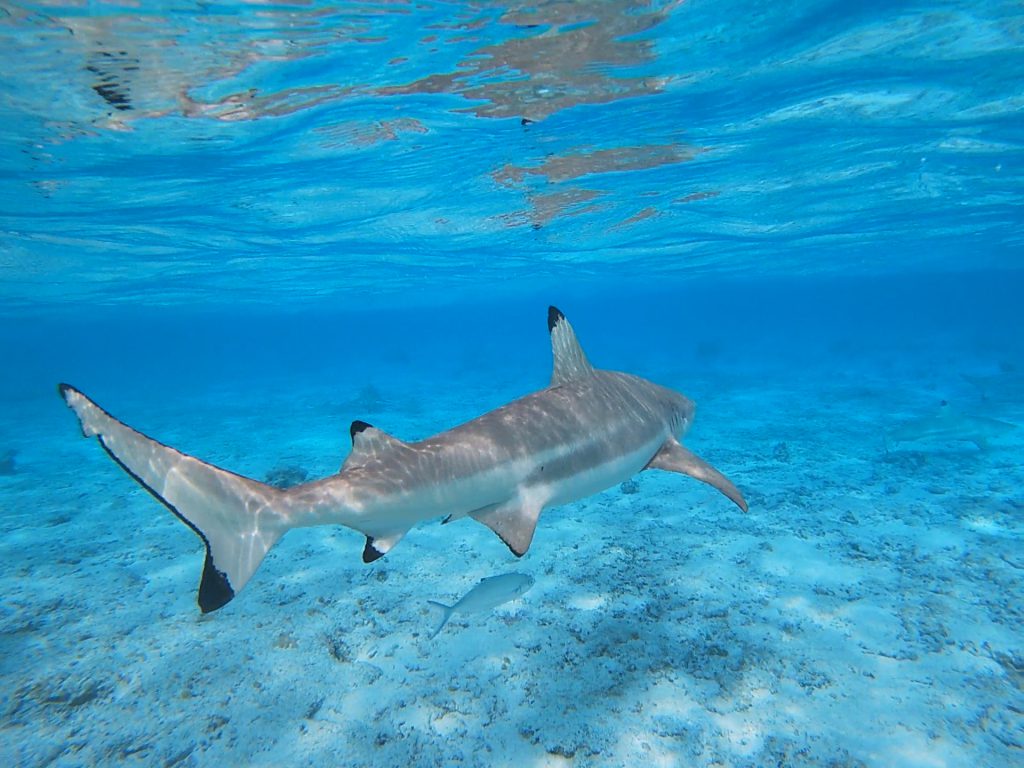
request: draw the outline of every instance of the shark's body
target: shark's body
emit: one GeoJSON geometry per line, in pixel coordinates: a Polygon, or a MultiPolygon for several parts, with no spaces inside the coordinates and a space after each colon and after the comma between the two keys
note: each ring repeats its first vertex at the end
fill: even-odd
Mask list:
{"type": "Polygon", "coordinates": [[[468,516],[490,527],[518,557],[528,550],[542,509],[573,501],[615,485],[648,467],[688,474],[719,489],[745,511],[746,501],[730,481],[678,442],[693,420],[695,404],[680,394],[633,375],[592,368],[567,321],[555,307],[548,313],[555,367],[550,386],[418,443],[402,442],[361,421],[351,424],[352,448],[338,475],[283,490],[231,473],[163,445],[119,422],[72,386],[60,385],[60,392],[81,421],[84,434],[97,437],[110,456],[202,538],[208,550],[198,600],[204,613],[222,607],[245,585],[271,547],[290,528],[337,523],[361,531],[367,538],[362,559],[368,563],[384,555],[417,523],[445,515],[445,522],[468,516]]]}

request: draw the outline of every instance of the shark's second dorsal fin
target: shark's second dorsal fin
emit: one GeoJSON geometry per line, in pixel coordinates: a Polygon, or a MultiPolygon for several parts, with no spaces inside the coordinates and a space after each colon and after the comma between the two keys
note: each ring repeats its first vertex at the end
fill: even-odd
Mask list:
{"type": "Polygon", "coordinates": [[[549,306],[548,322],[553,354],[553,371],[551,385],[557,386],[593,373],[593,369],[581,347],[571,325],[559,309],[549,306]]]}
{"type": "Polygon", "coordinates": [[[352,422],[350,429],[352,441],[352,449],[342,466],[342,470],[363,464],[384,452],[395,449],[408,447],[406,443],[365,422],[357,420],[352,422]]]}

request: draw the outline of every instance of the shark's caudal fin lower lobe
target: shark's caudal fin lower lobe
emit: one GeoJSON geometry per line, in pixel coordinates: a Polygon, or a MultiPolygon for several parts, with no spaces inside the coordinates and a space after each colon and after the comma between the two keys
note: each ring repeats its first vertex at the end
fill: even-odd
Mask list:
{"type": "Polygon", "coordinates": [[[283,492],[273,487],[223,470],[157,442],[117,420],[76,389],[61,383],[58,391],[79,418],[85,436],[95,436],[112,459],[201,538],[206,546],[206,558],[198,593],[198,604],[204,613],[221,608],[246,584],[270,549],[289,528],[287,518],[281,513],[283,492]]]}
{"type": "Polygon", "coordinates": [[[433,630],[428,639],[434,638],[443,628],[446,625],[454,611],[454,606],[449,606],[434,600],[427,600],[428,604],[438,610],[441,616],[441,620],[437,627],[433,630]]]}

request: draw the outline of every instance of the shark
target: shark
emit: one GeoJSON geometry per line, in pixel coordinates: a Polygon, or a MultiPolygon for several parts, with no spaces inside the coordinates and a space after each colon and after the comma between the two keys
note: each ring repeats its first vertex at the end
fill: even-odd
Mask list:
{"type": "Polygon", "coordinates": [[[205,559],[196,599],[203,614],[222,608],[248,583],[269,551],[290,529],[339,524],[365,535],[362,560],[369,564],[390,552],[416,524],[440,517],[445,524],[468,517],[492,530],[518,558],[529,550],[542,510],[586,497],[621,483],[643,470],[662,470],[686,475],[714,487],[746,513],[748,506],[741,492],[727,477],[680,443],[694,420],[695,404],[688,397],[635,375],[595,368],[586,356],[569,321],[559,309],[550,306],[547,321],[554,361],[550,385],[451,429],[415,442],[405,442],[361,420],[350,423],[351,450],[336,474],[283,489],[225,470],[161,443],[121,422],[72,385],[59,383],[58,392],[78,418],[84,436],[95,437],[109,457],[198,536],[205,547],[205,559]]]}
{"type": "Polygon", "coordinates": [[[976,415],[957,410],[946,401],[942,401],[938,410],[932,415],[910,419],[900,424],[888,434],[888,442],[894,444],[924,441],[935,443],[952,442],[972,442],[980,451],[988,448],[991,441],[1012,433],[1017,428],[1015,424],[986,416],[976,415]]]}

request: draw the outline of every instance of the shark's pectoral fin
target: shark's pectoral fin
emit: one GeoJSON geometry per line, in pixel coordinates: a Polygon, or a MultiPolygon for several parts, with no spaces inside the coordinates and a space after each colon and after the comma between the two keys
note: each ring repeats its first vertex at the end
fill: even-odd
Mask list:
{"type": "Polygon", "coordinates": [[[406,532],[380,537],[367,536],[362,557],[364,563],[370,563],[382,557],[394,547],[404,536],[406,532]]]}
{"type": "Polygon", "coordinates": [[[743,512],[747,512],[748,506],[742,494],[736,486],[716,469],[680,444],[675,438],[670,438],[648,464],[647,468],[659,469],[687,475],[708,484],[717,489],[736,504],[743,512]]]}
{"type": "Polygon", "coordinates": [[[507,502],[487,507],[470,513],[470,517],[487,526],[502,540],[517,557],[522,557],[530,547],[542,507],[542,505],[535,502],[525,501],[518,497],[507,502]]]}

